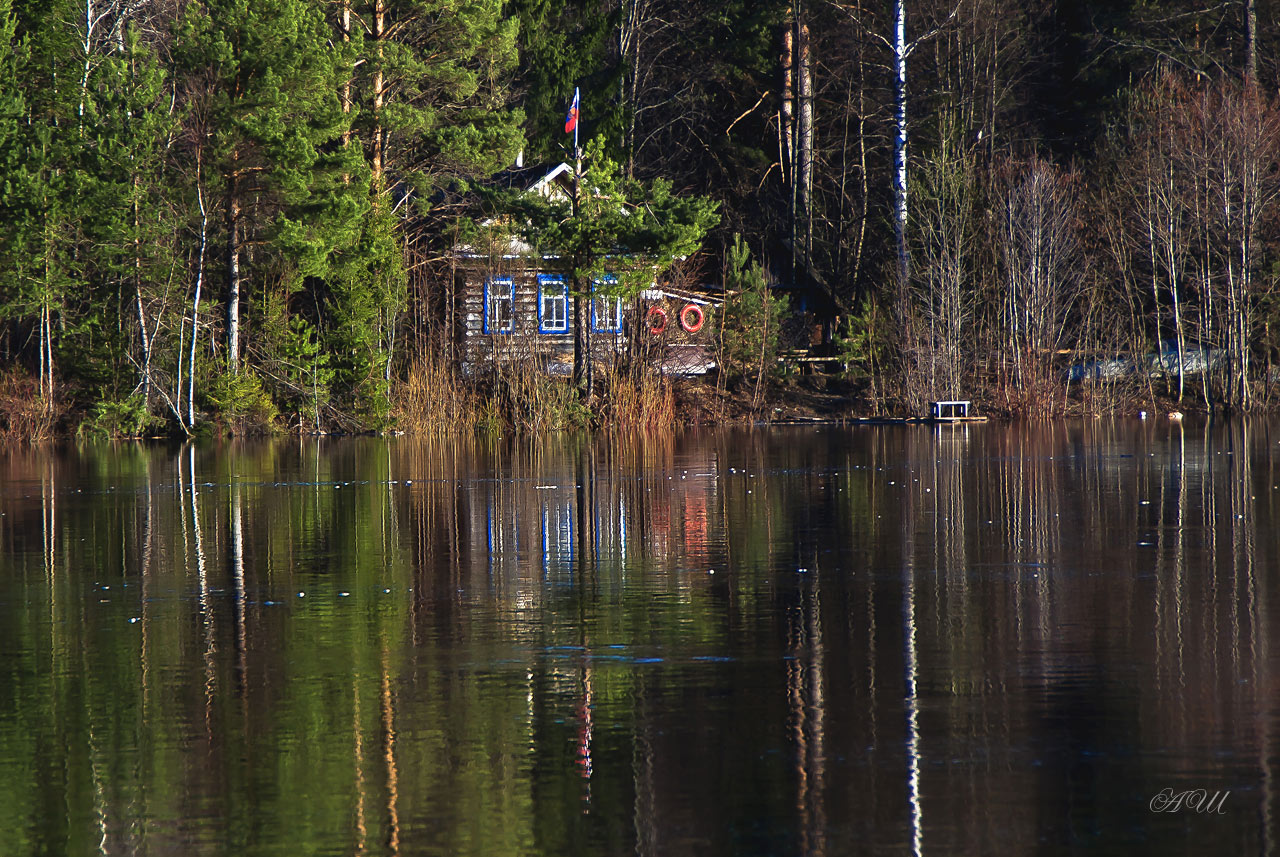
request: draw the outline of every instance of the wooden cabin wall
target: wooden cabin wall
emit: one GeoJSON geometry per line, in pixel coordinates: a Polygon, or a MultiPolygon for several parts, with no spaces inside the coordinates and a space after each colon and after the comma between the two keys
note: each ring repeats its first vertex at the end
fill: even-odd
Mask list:
{"type": "MultiPolygon", "coordinates": [[[[460,269],[455,287],[457,352],[464,372],[470,374],[493,362],[534,361],[539,367],[552,367],[553,373],[569,375],[573,358],[573,297],[568,302],[569,330],[564,333],[540,333],[538,318],[538,273],[554,273],[535,269],[515,259],[485,267],[460,269]],[[511,333],[485,333],[484,323],[486,279],[510,276],[514,282],[513,329],[511,333]]],[[[668,296],[655,300],[622,301],[622,332],[592,331],[592,353],[597,366],[606,366],[628,352],[634,334],[635,355],[665,365],[696,364],[704,362],[714,345],[714,306],[702,305],[706,320],[701,330],[692,334],[680,328],[679,313],[690,302],[684,298],[668,296]],[[668,318],[666,329],[658,337],[649,332],[647,314],[652,306],[662,307],[668,318]]]]}
{"type": "MultiPolygon", "coordinates": [[[[538,308],[538,275],[552,272],[536,270],[513,260],[481,270],[468,270],[461,274],[462,282],[457,290],[460,354],[464,370],[472,371],[492,361],[532,360],[542,367],[553,363],[571,367],[573,355],[573,300],[570,295],[567,310],[570,328],[564,333],[543,333],[539,331],[538,308]],[[485,281],[500,277],[511,277],[514,282],[513,329],[511,333],[486,333],[484,328],[485,281]]],[[[623,340],[619,335],[598,332],[593,335],[593,352],[597,360],[612,358],[623,340]]]]}
{"type": "Polygon", "coordinates": [[[691,301],[685,297],[667,295],[659,299],[641,300],[632,317],[637,328],[635,345],[637,357],[649,364],[677,374],[702,374],[714,360],[716,342],[714,331],[718,308],[708,304],[698,304],[704,313],[704,325],[695,333],[689,333],[680,325],[680,313],[691,301]],[[649,314],[655,306],[667,314],[666,328],[658,335],[651,332],[649,314]]]}

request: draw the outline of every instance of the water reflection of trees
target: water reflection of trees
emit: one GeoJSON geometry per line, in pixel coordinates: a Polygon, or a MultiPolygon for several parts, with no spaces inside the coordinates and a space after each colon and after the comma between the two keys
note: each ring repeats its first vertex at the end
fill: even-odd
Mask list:
{"type": "MultiPolygon", "coordinates": [[[[1270,723],[1264,653],[1269,643],[1256,536],[1259,498],[1273,496],[1253,474],[1254,461],[1270,459],[1243,423],[1199,437],[1190,451],[1186,431],[1178,424],[1141,427],[1101,423],[1056,425],[1031,431],[985,429],[979,457],[948,455],[947,439],[917,436],[907,459],[927,463],[909,483],[913,496],[903,502],[904,564],[917,570],[915,599],[927,713],[922,729],[926,853],[932,824],[936,841],[982,848],[997,840],[1034,850],[1036,841],[1080,842],[1092,830],[1141,830],[1143,799],[1166,787],[1251,788],[1267,777],[1266,738],[1254,732],[1270,723]],[[1029,730],[1048,740],[1049,759],[1016,744],[1029,730]],[[1008,814],[1028,793],[1040,796],[1033,813],[1008,814]]],[[[1242,834],[1255,843],[1264,830],[1242,834]]]]}
{"type": "MultiPolygon", "coordinates": [[[[105,451],[65,457],[11,450],[3,459],[2,571],[21,599],[4,598],[6,669],[24,728],[2,730],[0,756],[36,777],[7,776],[0,830],[37,830],[28,850],[164,851],[195,840],[262,844],[288,830],[308,842],[347,843],[354,852],[564,853],[588,842],[596,852],[757,851],[816,854],[874,850],[1036,851],[1041,842],[1087,843],[1088,827],[1127,830],[1145,799],[1166,786],[1269,787],[1272,744],[1269,553],[1279,479],[1266,427],[1238,422],[1204,432],[1174,424],[1103,423],[727,434],[655,441],[555,437],[536,442],[344,443],[105,451]],[[71,806],[70,830],[32,824],[57,805],[71,806]]],[[[1269,796],[1255,825],[1236,824],[1238,850],[1266,850],[1273,838],[1269,796]]]]}

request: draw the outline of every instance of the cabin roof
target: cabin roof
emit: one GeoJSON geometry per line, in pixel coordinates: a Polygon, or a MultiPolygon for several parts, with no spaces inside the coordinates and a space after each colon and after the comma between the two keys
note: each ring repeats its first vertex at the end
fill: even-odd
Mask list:
{"type": "Polygon", "coordinates": [[[527,166],[512,166],[491,177],[489,183],[495,187],[513,190],[517,189],[551,198],[562,195],[567,199],[572,189],[572,168],[569,164],[562,162],[527,166]]]}

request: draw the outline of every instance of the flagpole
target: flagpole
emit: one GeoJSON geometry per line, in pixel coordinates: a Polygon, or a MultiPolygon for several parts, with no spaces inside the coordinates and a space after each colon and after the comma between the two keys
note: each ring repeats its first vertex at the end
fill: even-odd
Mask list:
{"type": "MultiPolygon", "coordinates": [[[[573,382],[584,404],[589,404],[592,396],[593,379],[589,317],[590,304],[578,274],[582,260],[579,247],[575,246],[572,255],[572,268],[574,283],[574,359],[573,382]],[[584,307],[584,297],[587,302],[584,307]]],[[[574,146],[574,165],[572,195],[572,215],[576,227],[581,216],[582,153],[579,144],[578,128],[580,113],[579,88],[575,87],[574,97],[570,110],[570,116],[573,122],[574,146]]]]}

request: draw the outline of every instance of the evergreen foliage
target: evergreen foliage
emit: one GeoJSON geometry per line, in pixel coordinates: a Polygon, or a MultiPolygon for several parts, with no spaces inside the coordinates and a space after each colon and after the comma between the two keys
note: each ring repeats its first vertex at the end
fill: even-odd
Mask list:
{"type": "Polygon", "coordinates": [[[662,178],[647,182],[626,177],[618,164],[608,154],[604,142],[596,138],[587,145],[575,200],[512,192],[491,197],[539,254],[570,259],[572,282],[570,292],[575,305],[575,327],[580,338],[575,342],[574,374],[589,401],[592,384],[587,354],[591,327],[587,303],[594,299],[633,299],[675,261],[693,254],[700,248],[703,237],[720,221],[716,203],[704,197],[674,195],[670,182],[662,178]]]}
{"type": "Polygon", "coordinates": [[[723,379],[749,396],[754,408],[760,406],[767,382],[776,366],[781,322],[787,312],[787,297],[771,294],[763,270],[739,235],[735,235],[725,257],[725,300],[720,316],[719,349],[723,379]]]}
{"type": "Polygon", "coordinates": [[[747,380],[754,343],[734,342],[735,313],[773,313],[764,282],[820,294],[832,317],[806,320],[807,331],[825,329],[833,357],[843,328],[877,399],[897,408],[963,392],[1013,411],[1042,412],[1070,402],[1069,370],[1121,352],[1143,361],[1171,342],[1211,363],[1205,371],[1127,377],[1107,386],[1118,402],[1163,396],[1241,410],[1274,405],[1280,233],[1280,109],[1274,101],[1280,31],[1265,5],[1253,26],[1246,3],[903,0],[907,30],[909,277],[895,279],[893,101],[891,17],[885,4],[653,0],[0,0],[0,352],[7,390],[33,390],[12,425],[90,422],[104,433],[193,432],[203,423],[356,430],[386,427],[411,366],[448,363],[457,335],[450,253],[467,219],[494,215],[495,196],[474,191],[518,155],[557,163],[570,155],[562,123],[574,85],[582,89],[580,132],[585,148],[578,212],[565,200],[501,200],[509,225],[538,250],[569,257],[575,297],[634,297],[673,261],[709,245],[725,248],[726,287],[745,304],[725,308],[727,375],[747,380]],[[1055,259],[1024,283],[1015,263],[1036,248],[1028,218],[1053,231],[1055,259]],[[1024,292],[1048,308],[1037,323],[1053,336],[1025,337],[1024,292]],[[758,270],[741,247],[758,249],[758,270]]]}
{"type": "Polygon", "coordinates": [[[613,148],[611,154],[617,159],[619,134],[625,120],[617,97],[620,68],[611,53],[617,49],[618,5],[592,0],[513,0],[511,7],[520,24],[520,82],[524,91],[523,103],[528,125],[529,154],[536,159],[557,160],[565,156],[563,129],[566,108],[576,86],[581,91],[580,136],[598,138],[613,148]]]}
{"type": "Polygon", "coordinates": [[[519,193],[502,197],[499,202],[522,223],[524,236],[544,254],[570,254],[574,261],[573,280],[582,295],[590,282],[602,283],[607,275],[614,275],[618,285],[611,293],[631,296],[677,259],[697,252],[703,238],[719,221],[716,202],[700,196],[676,196],[668,179],[645,182],[625,177],[618,163],[608,154],[606,144],[597,138],[588,143],[584,154],[580,198],[576,216],[572,200],[519,193]]]}

